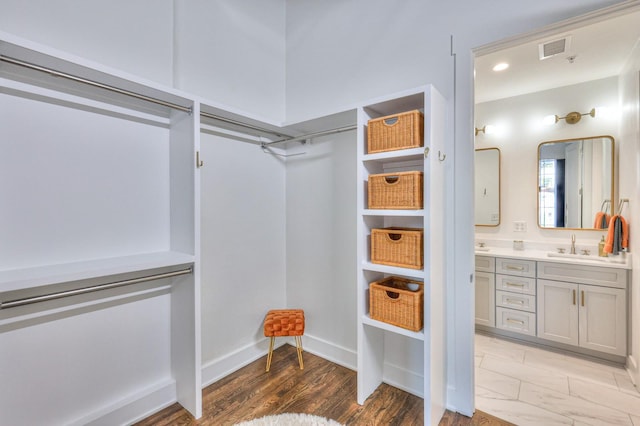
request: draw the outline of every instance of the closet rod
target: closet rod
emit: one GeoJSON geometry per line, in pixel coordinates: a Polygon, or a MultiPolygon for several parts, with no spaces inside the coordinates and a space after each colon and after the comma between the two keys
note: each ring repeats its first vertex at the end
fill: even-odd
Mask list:
{"type": "Polygon", "coordinates": [[[26,298],[13,300],[5,302],[0,302],[0,309],[8,308],[31,304],[66,297],[84,294],[101,290],[110,289],[124,286],[139,283],[182,275],[191,274],[194,268],[189,268],[172,272],[158,274],[132,279],[103,284],[71,290],[54,293],[26,298]]]}
{"type": "Polygon", "coordinates": [[[279,137],[290,138],[291,136],[278,132],[257,126],[248,124],[243,122],[201,111],[200,116],[224,122],[235,125],[254,130],[264,133],[270,134],[279,137]]]}
{"type": "Polygon", "coordinates": [[[322,136],[355,130],[357,127],[356,125],[344,126],[346,127],[337,128],[329,130],[316,132],[302,135],[290,138],[272,142],[267,143],[263,143],[263,146],[268,146],[276,144],[291,142],[300,141],[316,137],[322,136]]]}
{"type": "Polygon", "coordinates": [[[54,76],[63,78],[114,92],[142,100],[189,113],[192,113],[192,108],[165,101],[155,98],[140,94],[134,92],[98,82],[93,80],[87,79],[52,69],[3,55],[0,55],[0,60],[6,62],[16,65],[50,74],[54,76]]]}

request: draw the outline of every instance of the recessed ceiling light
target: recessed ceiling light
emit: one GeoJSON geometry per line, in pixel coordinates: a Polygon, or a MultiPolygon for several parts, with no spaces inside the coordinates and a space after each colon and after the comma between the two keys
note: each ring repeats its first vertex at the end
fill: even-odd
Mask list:
{"type": "Polygon", "coordinates": [[[510,66],[508,65],[510,64],[502,62],[504,63],[499,63],[497,64],[493,67],[493,71],[501,71],[505,70],[510,66]]]}

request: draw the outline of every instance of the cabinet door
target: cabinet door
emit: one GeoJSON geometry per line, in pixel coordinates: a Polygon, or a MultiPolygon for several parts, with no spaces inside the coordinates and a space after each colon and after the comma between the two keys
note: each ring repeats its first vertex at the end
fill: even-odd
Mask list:
{"type": "Polygon", "coordinates": [[[578,284],[537,279],[537,336],[541,338],[572,345],[578,345],[579,341],[578,336],[578,284]]]}
{"type": "Polygon", "coordinates": [[[495,275],[491,273],[481,272],[475,272],[475,323],[481,325],[492,327],[495,327],[495,275]]]}
{"type": "Polygon", "coordinates": [[[625,290],[587,285],[579,285],[580,295],[579,325],[580,333],[579,343],[581,347],[626,357],[626,297],[625,290]]]}

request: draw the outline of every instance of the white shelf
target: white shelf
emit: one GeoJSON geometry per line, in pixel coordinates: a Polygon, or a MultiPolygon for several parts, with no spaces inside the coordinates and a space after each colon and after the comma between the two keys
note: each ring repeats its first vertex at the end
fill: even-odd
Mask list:
{"type": "Polygon", "coordinates": [[[425,212],[423,209],[415,210],[403,210],[369,209],[365,209],[361,212],[363,216],[387,216],[410,217],[420,217],[424,216],[425,212]]]}
{"type": "Polygon", "coordinates": [[[362,264],[362,268],[363,270],[379,272],[388,274],[399,275],[412,278],[420,279],[424,279],[424,270],[420,269],[421,270],[414,269],[391,266],[379,264],[375,264],[370,262],[364,261],[362,264]]]}
{"type": "Polygon", "coordinates": [[[378,321],[373,319],[366,314],[362,319],[363,324],[380,329],[391,332],[411,338],[422,341],[424,341],[424,330],[416,332],[389,324],[384,322],[378,321]]]}
{"type": "Polygon", "coordinates": [[[0,292],[20,290],[75,281],[92,279],[114,275],[190,265],[194,263],[194,256],[183,253],[169,251],[134,255],[69,263],[40,266],[31,268],[15,269],[0,271],[0,292]]]}
{"type": "Polygon", "coordinates": [[[361,405],[386,378],[385,373],[385,357],[404,356],[408,363],[402,367],[423,378],[422,383],[403,384],[405,388],[416,395],[424,396],[424,425],[437,425],[444,410],[445,369],[444,304],[444,281],[445,260],[443,256],[444,236],[442,232],[444,221],[444,214],[441,209],[449,180],[445,179],[446,169],[442,161],[438,161],[438,153],[446,156],[447,152],[444,134],[445,112],[445,101],[433,87],[426,86],[373,101],[358,110],[358,136],[357,211],[359,216],[357,256],[358,274],[358,401],[361,405]],[[380,273],[388,275],[396,275],[425,282],[429,286],[425,288],[424,309],[424,329],[418,333],[371,319],[369,315],[367,292],[369,281],[380,273]],[[370,228],[384,226],[408,226],[429,229],[429,233],[424,236],[424,268],[419,270],[370,263],[370,228]],[[424,172],[424,208],[420,210],[382,210],[366,209],[368,175],[389,171],[418,170],[424,172]],[[369,154],[363,152],[367,144],[367,124],[369,119],[416,109],[424,111],[424,147],[369,154]],[[384,342],[393,335],[402,335],[422,343],[421,351],[415,344],[398,345],[394,339],[391,348],[384,342]],[[411,361],[420,358],[421,363],[411,361]]]}
{"type": "Polygon", "coordinates": [[[402,150],[397,150],[377,153],[371,154],[366,154],[362,157],[363,162],[381,162],[381,163],[393,161],[399,161],[420,160],[424,159],[425,147],[419,147],[418,148],[414,148],[402,150]]]}

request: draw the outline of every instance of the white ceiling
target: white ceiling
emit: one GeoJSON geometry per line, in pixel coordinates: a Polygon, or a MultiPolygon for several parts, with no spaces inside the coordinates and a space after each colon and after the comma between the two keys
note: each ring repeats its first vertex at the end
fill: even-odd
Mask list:
{"type": "Polygon", "coordinates": [[[475,102],[480,103],[608,77],[618,75],[633,47],[640,38],[640,10],[580,27],[555,33],[540,39],[476,57],[475,64],[475,102]],[[567,52],[544,60],[539,60],[538,45],[543,42],[549,42],[567,35],[571,35],[571,44],[567,52]],[[511,64],[507,70],[500,72],[492,71],[493,66],[501,61],[511,64]],[[576,56],[572,64],[567,58],[571,56],[576,56]]]}

